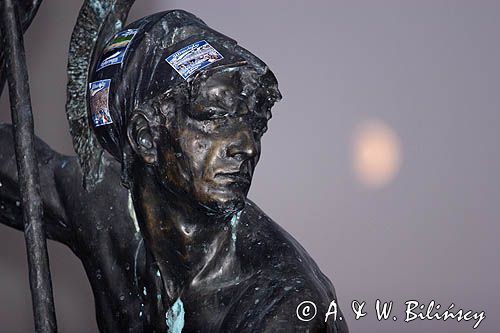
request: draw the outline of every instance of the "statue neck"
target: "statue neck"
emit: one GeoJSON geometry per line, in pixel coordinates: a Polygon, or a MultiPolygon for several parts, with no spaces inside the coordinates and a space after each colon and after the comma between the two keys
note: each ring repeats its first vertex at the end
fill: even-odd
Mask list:
{"type": "Polygon", "coordinates": [[[175,301],[182,293],[185,288],[200,285],[211,284],[233,273],[238,269],[235,263],[235,244],[232,234],[231,222],[237,217],[221,218],[208,215],[196,205],[181,198],[167,190],[157,181],[151,168],[143,165],[141,170],[137,170],[141,176],[134,183],[132,191],[133,200],[139,225],[144,238],[147,250],[151,253],[161,274],[166,295],[171,302],[175,301]]]}

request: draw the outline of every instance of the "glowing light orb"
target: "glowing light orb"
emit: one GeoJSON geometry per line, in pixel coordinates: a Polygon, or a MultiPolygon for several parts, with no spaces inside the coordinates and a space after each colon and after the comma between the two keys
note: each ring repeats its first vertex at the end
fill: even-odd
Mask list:
{"type": "Polygon", "coordinates": [[[353,140],[353,168],[359,181],[364,185],[371,187],[380,187],[389,183],[395,176],[400,168],[401,160],[401,154],[400,141],[395,131],[389,126],[382,121],[372,120],[362,124],[355,130],[353,140]]]}

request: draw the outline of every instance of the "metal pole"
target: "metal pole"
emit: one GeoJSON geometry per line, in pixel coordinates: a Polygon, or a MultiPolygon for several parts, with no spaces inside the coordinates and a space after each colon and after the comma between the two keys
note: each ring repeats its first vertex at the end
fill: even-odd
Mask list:
{"type": "Polygon", "coordinates": [[[46,239],[42,221],[43,209],[40,193],[39,176],[34,147],[33,121],[27,72],[21,24],[18,13],[12,0],[0,0],[2,34],[5,41],[6,71],[9,88],[10,103],[14,128],[15,149],[18,171],[18,178],[22,203],[23,217],[28,258],[30,283],[36,332],[57,332],[46,239]]]}
{"type": "MultiPolygon", "coordinates": [[[[18,13],[21,21],[23,32],[27,30],[35,16],[41,4],[42,0],[17,0],[16,3],[27,10],[22,13],[18,13]],[[29,3],[31,5],[26,5],[29,3]]],[[[0,97],[2,94],[5,81],[4,60],[4,50],[0,48],[0,97]]],[[[19,6],[18,9],[19,12],[19,6]]]]}

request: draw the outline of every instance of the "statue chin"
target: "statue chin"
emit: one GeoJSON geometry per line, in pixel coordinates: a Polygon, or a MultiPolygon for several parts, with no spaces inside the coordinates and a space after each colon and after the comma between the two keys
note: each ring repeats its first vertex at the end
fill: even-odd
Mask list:
{"type": "Polygon", "coordinates": [[[171,195],[175,197],[180,198],[193,207],[198,207],[202,212],[208,216],[213,216],[223,218],[232,217],[232,216],[245,208],[246,200],[249,187],[247,186],[242,187],[238,186],[208,187],[201,187],[193,191],[195,192],[188,192],[176,189],[172,184],[163,184],[163,190],[167,197],[171,195]]]}
{"type": "Polygon", "coordinates": [[[249,183],[241,184],[237,183],[223,184],[203,183],[203,186],[194,187],[194,193],[192,192],[186,199],[192,198],[195,204],[200,207],[202,211],[208,215],[220,217],[230,217],[237,213],[245,208],[246,200],[250,185],[249,183]]]}
{"type": "Polygon", "coordinates": [[[206,214],[223,218],[224,217],[228,217],[232,216],[245,208],[246,196],[235,196],[228,200],[221,200],[213,201],[206,203],[199,203],[200,208],[206,211],[206,214]]]}

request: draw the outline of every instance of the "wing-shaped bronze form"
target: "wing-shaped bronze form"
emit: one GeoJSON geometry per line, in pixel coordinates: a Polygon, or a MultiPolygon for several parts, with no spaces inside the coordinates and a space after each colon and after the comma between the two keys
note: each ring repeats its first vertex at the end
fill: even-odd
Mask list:
{"type": "Polygon", "coordinates": [[[103,158],[103,151],[90,127],[87,109],[88,71],[92,66],[95,59],[95,55],[113,35],[120,31],[124,25],[130,9],[135,0],[85,0],[79,13],[77,21],[71,37],[68,64],[68,78],[66,112],[69,123],[74,148],[79,160],[83,175],[85,189],[89,190],[102,179],[104,163],[103,158]]]}

